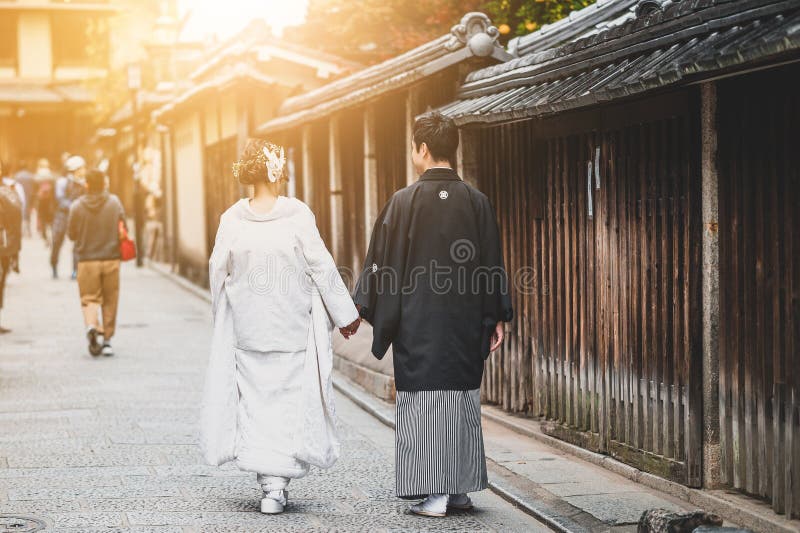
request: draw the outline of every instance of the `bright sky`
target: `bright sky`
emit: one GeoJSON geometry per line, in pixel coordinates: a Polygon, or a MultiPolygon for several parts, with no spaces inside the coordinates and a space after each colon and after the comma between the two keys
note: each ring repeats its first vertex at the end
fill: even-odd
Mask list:
{"type": "Polygon", "coordinates": [[[243,28],[251,20],[258,18],[264,18],[276,34],[280,35],[285,27],[299,24],[305,19],[307,0],[179,0],[181,15],[191,10],[193,15],[184,31],[184,38],[200,38],[213,33],[223,39],[234,34],[243,28]]]}

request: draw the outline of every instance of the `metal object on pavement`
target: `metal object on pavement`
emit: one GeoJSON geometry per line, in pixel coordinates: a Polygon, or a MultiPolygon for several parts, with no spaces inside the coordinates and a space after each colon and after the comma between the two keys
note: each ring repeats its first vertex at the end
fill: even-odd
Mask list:
{"type": "Polygon", "coordinates": [[[26,533],[40,531],[46,529],[46,524],[42,521],[38,519],[29,517],[8,515],[0,515],[0,533],[26,533]]]}

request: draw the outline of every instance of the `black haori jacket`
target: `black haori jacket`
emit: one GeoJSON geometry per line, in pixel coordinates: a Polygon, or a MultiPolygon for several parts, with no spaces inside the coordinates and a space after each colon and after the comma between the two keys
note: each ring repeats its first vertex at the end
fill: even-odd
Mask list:
{"type": "Polygon", "coordinates": [[[395,193],[383,210],[375,223],[365,264],[354,292],[354,300],[361,308],[361,316],[374,327],[373,354],[381,359],[391,343],[393,347],[396,389],[402,391],[437,390],[469,390],[479,388],[483,372],[483,363],[489,353],[490,338],[496,323],[510,321],[513,315],[495,212],[486,196],[460,179],[454,170],[435,167],[424,173],[417,182],[395,193]]]}

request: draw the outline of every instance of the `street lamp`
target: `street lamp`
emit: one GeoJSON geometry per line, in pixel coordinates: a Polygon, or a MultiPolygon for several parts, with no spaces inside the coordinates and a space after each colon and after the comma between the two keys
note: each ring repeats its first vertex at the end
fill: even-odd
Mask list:
{"type": "Polygon", "coordinates": [[[142,225],[142,209],[140,180],[141,176],[141,163],[139,155],[139,150],[140,146],[138,117],[139,109],[139,92],[142,87],[142,76],[141,65],[137,63],[132,63],[128,65],[127,74],[127,80],[128,88],[131,94],[132,112],[132,120],[134,144],[133,180],[134,190],[134,225],[135,239],[137,251],[136,263],[137,267],[143,266],[142,225]]]}

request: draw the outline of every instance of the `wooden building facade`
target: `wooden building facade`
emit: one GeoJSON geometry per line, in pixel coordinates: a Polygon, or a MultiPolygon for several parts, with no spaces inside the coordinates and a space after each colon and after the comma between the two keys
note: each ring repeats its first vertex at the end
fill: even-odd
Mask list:
{"type": "Polygon", "coordinates": [[[200,284],[207,284],[207,262],[213,246],[220,215],[229,207],[247,194],[246,188],[240,186],[232,176],[232,167],[257,126],[275,115],[282,102],[291,94],[318,87],[333,77],[341,76],[357,67],[352,63],[281,41],[273,37],[263,21],[256,21],[241,32],[212,51],[189,77],[191,83],[153,113],[154,121],[162,130],[165,184],[167,191],[167,226],[172,227],[169,247],[174,269],[182,275],[200,284]]]}
{"type": "Polygon", "coordinates": [[[800,517],[800,442],[798,356],[800,325],[797,255],[798,158],[792,126],[799,117],[800,40],[792,29],[800,20],[800,5],[765,0],[711,1],[679,2],[642,12],[628,22],[545,53],[528,56],[469,75],[456,100],[439,109],[461,124],[474,181],[493,199],[502,228],[507,265],[514,281],[517,317],[501,353],[488,360],[484,386],[485,399],[508,410],[542,417],[544,432],[612,456],[637,468],[694,487],[731,487],[769,501],[776,512],[800,517]]]}
{"type": "Polygon", "coordinates": [[[718,90],[720,254],[719,385],[721,476],[724,483],[772,501],[774,509],[800,517],[800,377],[800,264],[800,154],[797,149],[796,125],[800,119],[800,99],[796,90],[800,81],[800,66],[792,66],[719,82],[718,90]]]}
{"type": "Polygon", "coordinates": [[[48,158],[54,170],[58,169],[61,154],[66,151],[86,153],[94,128],[94,107],[100,82],[108,76],[111,59],[111,45],[108,20],[118,13],[118,2],[26,2],[22,0],[0,1],[0,158],[7,163],[4,172],[10,171],[23,160],[34,165],[39,158],[48,158]]]}

